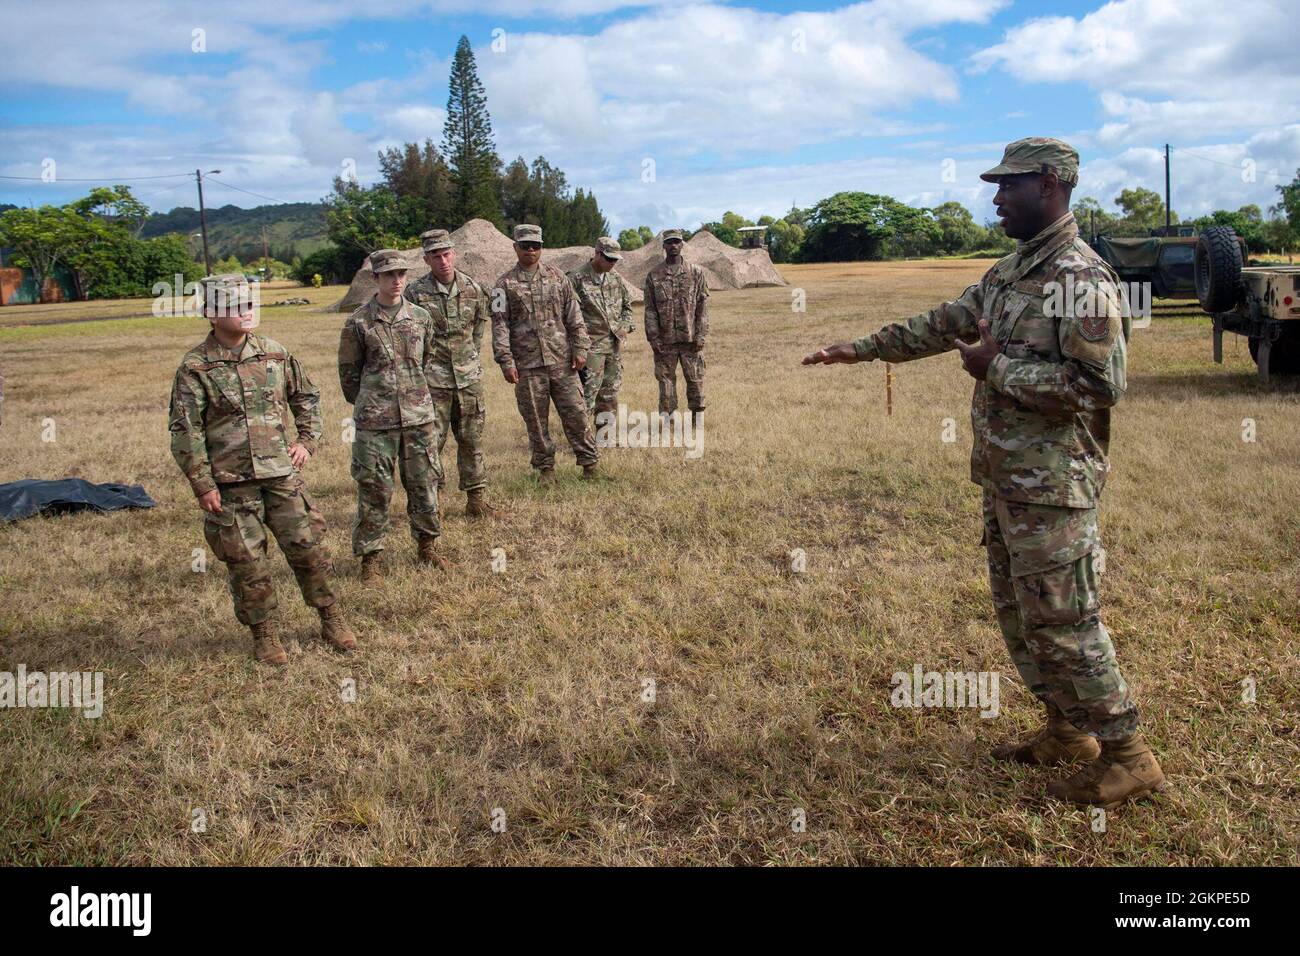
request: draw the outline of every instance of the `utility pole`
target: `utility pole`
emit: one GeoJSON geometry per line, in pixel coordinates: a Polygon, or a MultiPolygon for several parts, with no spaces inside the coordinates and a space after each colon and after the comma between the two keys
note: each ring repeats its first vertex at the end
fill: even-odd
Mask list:
{"type": "MultiPolygon", "coordinates": [[[[203,173],[197,168],[195,173],[198,190],[199,207],[202,239],[205,270],[206,275],[212,275],[207,234],[202,182],[203,173]]],[[[219,174],[221,170],[210,170],[207,174],[219,174]]]]}
{"type": "Polygon", "coordinates": [[[1165,144],[1165,217],[1166,221],[1165,228],[1165,236],[1170,235],[1171,225],[1170,184],[1171,180],[1170,171],[1170,148],[1169,144],[1165,144]]]}

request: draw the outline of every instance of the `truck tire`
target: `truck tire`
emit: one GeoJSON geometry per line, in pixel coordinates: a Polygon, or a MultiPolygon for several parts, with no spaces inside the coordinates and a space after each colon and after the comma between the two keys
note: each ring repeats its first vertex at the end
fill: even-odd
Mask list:
{"type": "Polygon", "coordinates": [[[1201,232],[1195,253],[1194,272],[1197,297],[1205,312],[1214,313],[1229,311],[1236,307],[1240,294],[1240,278],[1242,267],[1242,256],[1237,237],[1233,229],[1227,226],[1212,226],[1201,232]]]}
{"type": "Polygon", "coordinates": [[[1286,328],[1280,337],[1272,343],[1269,356],[1269,367],[1265,370],[1260,364],[1259,339],[1253,338],[1249,340],[1249,348],[1251,356],[1262,373],[1272,376],[1290,376],[1300,374],[1300,328],[1286,328]]]}

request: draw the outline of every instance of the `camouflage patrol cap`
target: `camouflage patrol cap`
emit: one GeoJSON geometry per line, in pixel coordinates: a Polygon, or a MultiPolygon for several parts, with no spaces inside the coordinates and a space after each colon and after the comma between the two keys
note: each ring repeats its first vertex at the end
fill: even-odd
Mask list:
{"type": "Polygon", "coordinates": [[[542,242],[542,231],[540,226],[532,224],[520,224],[515,226],[513,233],[514,242],[542,242]]]}
{"type": "Polygon", "coordinates": [[[611,237],[603,236],[596,241],[595,246],[596,251],[608,259],[617,260],[621,258],[621,248],[619,243],[611,237]]]}
{"type": "Polygon", "coordinates": [[[454,249],[454,244],[448,231],[444,229],[431,229],[421,234],[420,238],[423,252],[427,253],[445,249],[454,249]]]}
{"type": "Polygon", "coordinates": [[[210,290],[219,291],[232,295],[248,294],[250,284],[246,276],[241,273],[225,273],[206,276],[201,281],[205,294],[210,290]]]}
{"type": "Polygon", "coordinates": [[[370,271],[376,275],[385,272],[404,270],[408,270],[409,266],[402,252],[392,249],[381,249],[370,253],[370,271]]]}
{"type": "Polygon", "coordinates": [[[206,276],[201,281],[205,312],[223,315],[228,313],[231,308],[255,303],[252,287],[245,275],[241,273],[225,273],[206,276]]]}
{"type": "Polygon", "coordinates": [[[1040,137],[1029,137],[1012,142],[1006,146],[1001,163],[979,176],[982,180],[996,183],[1000,176],[1028,173],[1055,173],[1061,181],[1074,186],[1078,181],[1079,155],[1073,147],[1059,139],[1040,137]]]}
{"type": "Polygon", "coordinates": [[[664,230],[661,237],[661,242],[666,242],[671,239],[682,240],[682,230],[674,228],[664,230]]]}

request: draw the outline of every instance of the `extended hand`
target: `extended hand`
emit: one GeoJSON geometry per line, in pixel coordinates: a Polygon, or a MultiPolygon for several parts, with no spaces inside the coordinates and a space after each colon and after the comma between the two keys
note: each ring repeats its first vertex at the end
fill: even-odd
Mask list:
{"type": "Polygon", "coordinates": [[[220,494],[219,490],[214,489],[198,497],[198,506],[205,512],[215,514],[221,514],[222,510],[220,494]]]}
{"type": "Polygon", "coordinates": [[[513,384],[517,384],[519,381],[519,373],[515,367],[509,367],[507,368],[503,368],[503,374],[506,381],[513,384]]]}
{"type": "Polygon", "coordinates": [[[572,367],[575,371],[583,369],[587,363],[587,358],[585,352],[574,356],[572,363],[572,367]]]}
{"type": "Polygon", "coordinates": [[[964,368],[974,379],[982,381],[986,379],[989,366],[994,357],[999,353],[999,348],[991,333],[990,328],[986,320],[981,319],[978,324],[980,342],[976,345],[969,345],[959,340],[954,343],[961,354],[964,368]]]}
{"type": "Polygon", "coordinates": [[[289,448],[289,452],[292,464],[295,470],[300,471],[304,468],[311,455],[303,445],[296,443],[289,448]]]}
{"type": "Polygon", "coordinates": [[[850,364],[860,362],[852,343],[842,343],[822,349],[814,353],[805,356],[802,360],[801,365],[824,364],[850,364]]]}

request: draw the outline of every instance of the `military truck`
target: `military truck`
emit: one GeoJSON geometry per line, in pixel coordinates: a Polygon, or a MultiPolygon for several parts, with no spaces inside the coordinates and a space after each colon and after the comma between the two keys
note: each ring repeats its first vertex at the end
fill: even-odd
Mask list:
{"type": "Polygon", "coordinates": [[[1239,238],[1229,226],[1215,226],[1205,229],[1197,240],[1194,265],[1196,295],[1201,306],[1213,319],[1213,354],[1215,363],[1222,363],[1222,340],[1225,331],[1247,336],[1251,355],[1257,365],[1260,380],[1266,381],[1273,375],[1300,375],[1300,266],[1263,265],[1243,266],[1242,245],[1239,238]]]}
{"type": "Polygon", "coordinates": [[[1095,251],[1111,265],[1125,285],[1131,288],[1137,283],[1149,284],[1150,297],[1170,299],[1196,299],[1194,268],[1195,252],[1198,240],[1189,228],[1182,235],[1118,238],[1096,234],[1089,243],[1095,251]]]}

